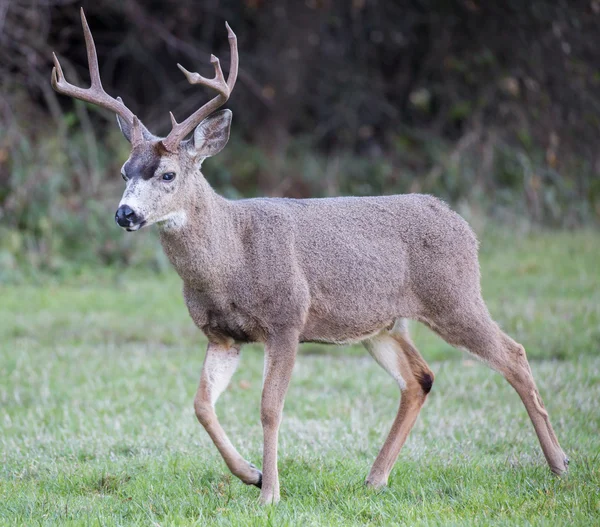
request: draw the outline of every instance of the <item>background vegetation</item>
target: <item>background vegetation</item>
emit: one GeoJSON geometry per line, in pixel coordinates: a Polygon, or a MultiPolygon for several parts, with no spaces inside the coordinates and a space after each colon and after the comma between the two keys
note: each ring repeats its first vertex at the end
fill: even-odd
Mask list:
{"type": "MultiPolygon", "coordinates": [[[[600,0],[414,0],[198,1],[84,0],[0,0],[0,525],[398,525],[597,525],[600,517],[600,273],[600,150],[600,0]],[[95,36],[104,85],[111,95],[120,95],[156,134],[168,132],[168,109],[182,119],[210,95],[187,85],[175,62],[210,75],[209,53],[217,54],[227,70],[229,58],[223,22],[227,19],[238,34],[241,62],[239,81],[229,105],[234,111],[233,136],[227,149],[204,165],[207,178],[221,193],[232,198],[257,195],[300,197],[428,192],[450,201],[479,233],[484,296],[496,321],[525,347],[561,444],[572,460],[568,476],[559,480],[549,474],[521,401],[501,377],[414,324],[414,339],[436,375],[435,386],[391,477],[389,490],[371,493],[361,484],[397,409],[398,393],[393,381],[358,347],[301,346],[281,431],[280,464],[283,501],[275,508],[258,507],[257,491],[232,478],[193,415],[192,401],[202,363],[204,340],[185,312],[179,279],[169,268],[152,228],[131,236],[115,226],[112,218],[124,186],[118,172],[129,151],[110,114],[57,95],[50,89],[51,51],[57,51],[69,80],[86,83],[87,67],[78,10],[82,3],[95,36]]],[[[236,378],[216,408],[232,440],[247,458],[260,466],[261,438],[259,410],[262,364],[259,346],[247,346],[236,378]]]]}
{"type": "Polygon", "coordinates": [[[122,185],[118,174],[128,146],[104,111],[54,94],[49,84],[52,50],[59,54],[69,78],[85,84],[88,72],[77,6],[83,4],[96,39],[103,81],[109,93],[121,96],[155,133],[168,132],[168,109],[181,119],[206,100],[207,92],[189,86],[175,65],[176,61],[209,75],[208,53],[215,52],[227,67],[229,58],[223,21],[228,20],[238,33],[242,71],[230,105],[235,115],[234,136],[229,147],[205,167],[210,180],[225,196],[282,195],[294,197],[427,191],[449,200],[468,216],[485,215],[505,223],[572,227],[597,221],[600,214],[600,48],[597,44],[600,4],[597,0],[554,1],[550,0],[483,2],[472,0],[419,0],[391,2],[377,0],[282,2],[216,0],[175,2],[36,0],[0,0],[0,273],[14,277],[28,267],[61,270],[66,264],[135,262],[163,266],[155,244],[125,236],[110,222],[122,185]]]}

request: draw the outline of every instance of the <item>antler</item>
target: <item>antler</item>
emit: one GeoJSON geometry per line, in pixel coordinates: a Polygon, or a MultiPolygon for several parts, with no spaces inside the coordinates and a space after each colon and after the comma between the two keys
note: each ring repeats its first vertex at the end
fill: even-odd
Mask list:
{"type": "Polygon", "coordinates": [[[81,16],[85,39],[91,83],[90,89],[83,89],[67,82],[59,62],[55,54],[53,53],[54,66],[52,70],[51,81],[52,87],[59,93],[103,107],[117,114],[132,126],[132,144],[137,144],[143,140],[142,125],[136,116],[125,106],[120,97],[115,99],[108,95],[103,89],[100,77],[95,44],[84,13],[81,7],[81,16]]]}
{"type": "Polygon", "coordinates": [[[190,84],[198,84],[206,86],[217,91],[218,95],[204,105],[181,123],[177,123],[172,113],[170,113],[172,124],[172,129],[169,134],[162,142],[166,149],[172,152],[176,151],[181,141],[205,118],[217,109],[227,102],[237,80],[238,68],[238,60],[237,37],[226,22],[231,55],[230,64],[230,69],[227,81],[226,82],[220,64],[219,59],[211,54],[211,62],[215,70],[215,77],[212,79],[205,78],[197,73],[190,72],[179,64],[176,64],[185,75],[190,84]]]}

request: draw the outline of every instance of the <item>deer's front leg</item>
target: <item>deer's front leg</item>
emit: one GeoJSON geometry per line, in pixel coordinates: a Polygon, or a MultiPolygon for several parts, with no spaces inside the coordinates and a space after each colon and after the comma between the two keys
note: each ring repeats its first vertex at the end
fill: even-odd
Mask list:
{"type": "Polygon", "coordinates": [[[289,335],[285,337],[280,337],[267,342],[265,346],[265,356],[264,381],[261,404],[261,420],[264,434],[263,457],[263,475],[260,501],[264,504],[277,503],[280,498],[277,462],[278,433],[283,411],[284,401],[294,365],[298,343],[297,335],[289,335]]]}
{"type": "Polygon", "coordinates": [[[199,421],[204,427],[219,451],[231,472],[245,483],[255,485],[260,488],[262,479],[261,472],[243,458],[231,443],[220,424],[215,413],[214,406],[218,398],[228,385],[238,365],[240,352],[239,347],[227,347],[209,342],[200,382],[194,403],[195,412],[199,421]]]}

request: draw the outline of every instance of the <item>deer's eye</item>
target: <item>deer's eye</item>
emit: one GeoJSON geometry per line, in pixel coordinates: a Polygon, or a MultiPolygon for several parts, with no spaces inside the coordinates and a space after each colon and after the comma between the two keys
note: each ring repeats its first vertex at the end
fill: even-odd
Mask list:
{"type": "Polygon", "coordinates": [[[124,171],[121,171],[121,175],[123,179],[123,180],[127,182],[128,181],[128,177],[126,175],[124,171]]]}
{"type": "Polygon", "coordinates": [[[173,172],[169,172],[162,174],[161,179],[164,181],[171,181],[175,179],[175,173],[173,172]]]}

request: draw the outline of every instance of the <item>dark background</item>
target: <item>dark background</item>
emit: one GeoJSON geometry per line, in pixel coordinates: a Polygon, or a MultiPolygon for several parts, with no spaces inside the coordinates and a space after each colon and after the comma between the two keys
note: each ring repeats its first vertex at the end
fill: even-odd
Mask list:
{"type": "Polygon", "coordinates": [[[600,1],[447,0],[381,1],[376,0],[281,2],[260,1],[140,1],[0,0],[0,265],[14,268],[22,264],[57,269],[72,262],[154,261],[154,248],[143,251],[112,226],[112,215],[122,188],[118,172],[129,151],[110,114],[54,93],[50,86],[51,51],[57,52],[69,81],[87,86],[87,64],[78,8],[83,5],[96,42],[103,82],[108,93],[120,96],[154,133],[168,133],[170,109],[181,120],[213,95],[187,83],[175,63],[212,77],[209,55],[215,52],[227,73],[229,53],[224,22],[228,21],[237,34],[240,53],[240,78],[228,105],[234,112],[233,137],[224,152],[206,164],[205,174],[219,191],[232,198],[255,195],[311,196],[427,192],[448,200],[466,216],[481,215],[507,224],[524,223],[569,228],[596,223],[600,215],[600,157],[597,149],[600,127],[600,1]]]}

